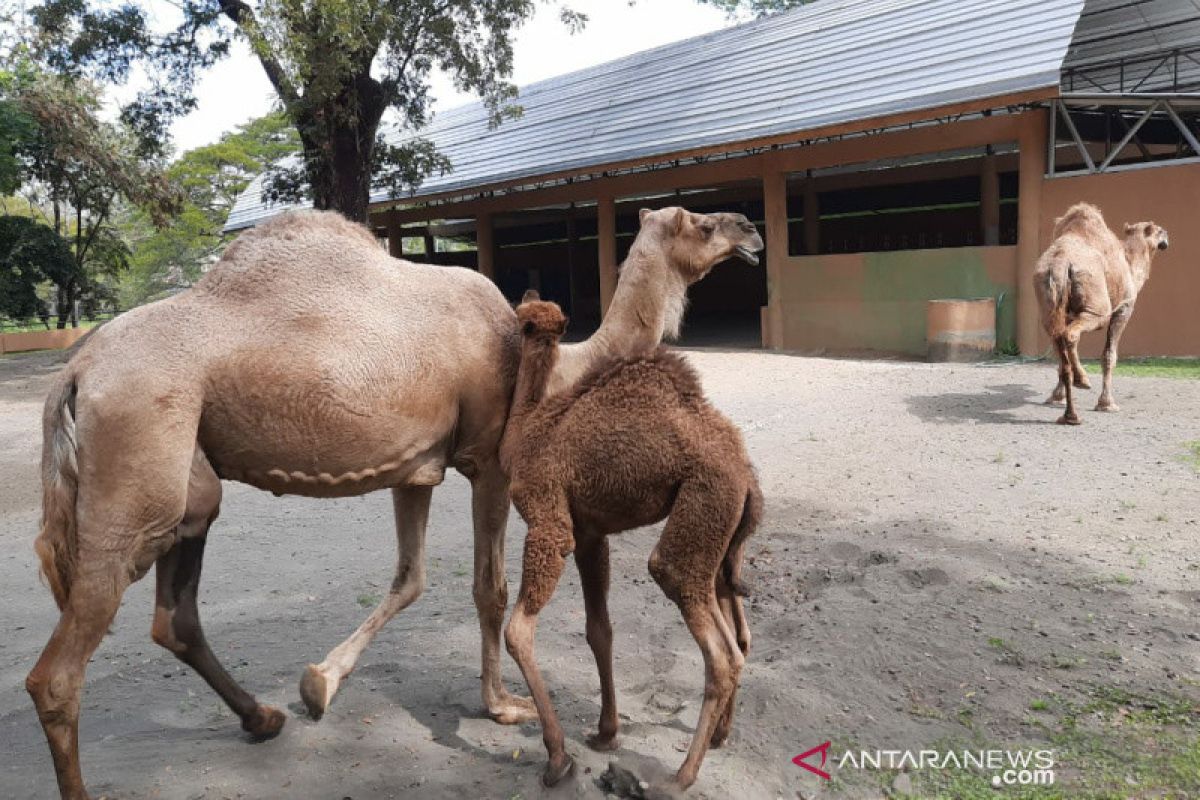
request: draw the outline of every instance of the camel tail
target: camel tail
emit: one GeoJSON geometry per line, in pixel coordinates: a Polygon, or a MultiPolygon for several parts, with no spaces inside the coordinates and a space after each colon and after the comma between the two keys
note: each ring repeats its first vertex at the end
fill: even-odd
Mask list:
{"type": "Polygon", "coordinates": [[[745,497],[741,518],[728,546],[722,565],[722,574],[725,581],[732,591],[737,595],[745,597],[750,595],[750,591],[740,580],[741,565],[746,541],[756,530],[761,520],[763,509],[763,495],[755,478],[745,497]]]}
{"type": "Polygon", "coordinates": [[[78,486],[78,471],[74,411],[77,387],[73,377],[55,388],[47,400],[43,418],[43,449],[42,462],[43,508],[41,527],[34,546],[41,565],[41,574],[48,585],[60,610],[66,606],[74,574],[77,549],[76,524],[76,501],[78,486]]]}
{"type": "Polygon", "coordinates": [[[1074,278],[1071,267],[1068,265],[1065,270],[1059,269],[1048,271],[1041,276],[1042,284],[1039,288],[1041,292],[1044,318],[1043,323],[1047,332],[1052,338],[1061,334],[1066,328],[1068,321],[1069,302],[1074,278]]]}

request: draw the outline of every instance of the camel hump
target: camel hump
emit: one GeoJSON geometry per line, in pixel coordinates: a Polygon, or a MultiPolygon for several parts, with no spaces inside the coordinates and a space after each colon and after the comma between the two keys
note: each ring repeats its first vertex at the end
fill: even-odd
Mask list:
{"type": "Polygon", "coordinates": [[[1056,220],[1053,235],[1055,239],[1069,233],[1075,233],[1083,236],[1096,235],[1112,235],[1099,208],[1089,203],[1081,202],[1070,207],[1065,214],[1056,220]]]}

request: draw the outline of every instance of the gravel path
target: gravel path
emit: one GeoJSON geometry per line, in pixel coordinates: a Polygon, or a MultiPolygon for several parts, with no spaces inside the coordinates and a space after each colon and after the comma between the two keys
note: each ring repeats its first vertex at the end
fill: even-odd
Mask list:
{"type": "MultiPolygon", "coordinates": [[[[1199,478],[1184,445],[1200,438],[1200,393],[1196,382],[1118,377],[1119,415],[1087,414],[1078,430],[1052,425],[1059,411],[1040,405],[1055,377],[1046,364],[961,366],[797,358],[772,353],[692,352],[713,400],[743,427],[767,494],[767,520],[749,548],[753,650],[744,674],[737,723],[727,748],[710,753],[691,797],[813,798],[834,788],[790,763],[793,756],[827,740],[874,749],[912,749],[965,738],[1008,743],[1038,740],[1029,709],[1036,699],[1105,685],[1144,694],[1172,693],[1200,700],[1199,478]]],[[[201,594],[208,639],[238,679],[267,702],[292,706],[293,714],[280,737],[264,744],[247,744],[235,719],[202,681],[149,639],[153,579],[136,584],[89,670],[81,730],[83,768],[93,794],[129,798],[604,797],[593,782],[608,760],[581,743],[598,714],[598,682],[586,642],[578,581],[570,570],[540,622],[537,649],[580,769],[567,786],[545,794],[538,781],[544,754],[537,725],[503,728],[484,719],[478,694],[478,633],[470,593],[471,553],[467,483],[455,474],[433,495],[428,591],[381,634],[320,723],[296,715],[299,672],[352,630],[390,582],[395,547],[387,493],[336,501],[278,498],[232,483],[210,539],[201,594]]],[[[50,595],[38,582],[30,543],[37,524],[40,409],[54,356],[0,357],[0,796],[14,799],[54,796],[51,760],[22,682],[57,618],[50,595]]],[[[700,654],[644,569],[655,533],[641,530],[614,541],[613,594],[617,686],[624,723],[622,758],[679,765],[703,691],[700,654]]],[[[839,797],[879,797],[890,776],[838,773],[839,797]]],[[[514,513],[509,529],[509,579],[515,593],[523,529],[514,513]]],[[[520,674],[506,657],[505,676],[518,689],[520,674]]]]}

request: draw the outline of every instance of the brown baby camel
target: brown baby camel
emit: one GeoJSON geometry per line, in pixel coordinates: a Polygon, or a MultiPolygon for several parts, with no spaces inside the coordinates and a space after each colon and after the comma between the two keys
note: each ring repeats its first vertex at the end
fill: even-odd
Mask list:
{"type": "Polygon", "coordinates": [[[1157,251],[1167,250],[1169,242],[1168,232],[1151,221],[1125,224],[1123,242],[1108,228],[1099,209],[1087,203],[1080,203],[1071,207],[1055,224],[1053,242],[1037,262],[1033,281],[1041,312],[1042,323],[1059,357],[1059,380],[1047,403],[1066,403],[1066,410],[1058,423],[1079,425],[1071,387],[1089,389],[1091,384],[1078,356],[1078,343],[1082,334],[1108,325],[1107,338],[1102,360],[1103,384],[1096,411],[1118,411],[1112,392],[1111,382],[1120,337],[1132,314],[1137,296],[1150,276],[1152,260],[1157,251]]]}
{"type": "Polygon", "coordinates": [[[595,750],[611,750],[617,747],[618,719],[612,669],[612,630],[608,615],[609,559],[607,536],[668,519],[649,560],[649,571],[664,593],[678,605],[688,628],[701,649],[705,664],[704,698],[692,744],[674,780],[680,789],[692,785],[708,748],[721,746],[731,730],[737,684],[751,642],[738,583],[743,550],[761,517],[762,496],[738,429],[706,400],[696,374],[681,356],[661,348],[639,359],[614,359],[594,368],[571,391],[545,398],[566,321],[556,304],[539,301],[533,293],[516,309],[524,338],[512,412],[501,445],[501,462],[511,476],[514,504],[528,525],[520,592],[506,631],[506,645],[525,676],[538,710],[549,757],[542,781],[551,786],[572,770],[562,730],[533,655],[537,615],[548,602],[561,575],[565,557],[574,552],[584,594],[587,640],[595,657],[601,685],[601,710],[597,734],[588,740],[595,750]]]}
{"type": "MultiPolygon", "coordinates": [[[[274,736],[285,722],[282,711],[260,703],[224,670],[206,641],[198,615],[197,596],[206,537],[221,505],[221,479],[237,480],[275,493],[337,498],[388,488],[393,494],[400,551],[395,577],[387,596],[353,635],[305,672],[301,693],[314,716],[321,714],[367,644],[389,619],[420,596],[424,585],[424,538],[432,491],[452,466],[471,479],[475,546],[474,596],[482,635],[482,696],[489,715],[506,724],[534,718],[535,706],[503,689],[499,665],[500,632],[507,599],[503,554],[510,494],[497,457],[519,363],[518,320],[494,283],[473,271],[391,259],[368,230],[328,211],[285,214],[239,237],[191,291],[128,312],[90,335],[55,380],[44,409],[42,458],[43,518],[35,549],[62,616],[26,683],[47,737],[62,798],[87,798],[78,757],[79,706],[86,665],[113,619],[126,588],[157,564],[157,590],[151,636],[205,679],[257,738],[274,736]]],[[[732,255],[752,260],[763,243],[744,216],[665,209],[645,215],[597,344],[577,344],[574,368],[605,355],[647,352],[678,322],[686,286],[732,255]]]]}

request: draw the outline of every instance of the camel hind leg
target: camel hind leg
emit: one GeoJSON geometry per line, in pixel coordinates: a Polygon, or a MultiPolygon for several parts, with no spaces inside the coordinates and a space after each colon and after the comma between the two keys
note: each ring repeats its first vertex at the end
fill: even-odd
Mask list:
{"type": "Polygon", "coordinates": [[[1072,369],[1070,359],[1070,344],[1065,334],[1055,338],[1054,343],[1060,359],[1059,386],[1063,389],[1066,408],[1063,415],[1057,420],[1058,424],[1069,425],[1079,425],[1080,421],[1075,408],[1072,387],[1072,369]]]}
{"type": "Polygon", "coordinates": [[[77,571],[73,578],[70,594],[57,625],[34,668],[27,677],[26,687],[35,705],[49,745],[61,795],[64,800],[86,800],[88,796],[83,782],[79,756],[78,727],[81,696],[87,664],[114,619],[122,594],[131,581],[130,565],[126,559],[80,547],[77,571]]]}
{"type": "Polygon", "coordinates": [[[184,516],[177,529],[178,540],[167,553],[158,559],[156,566],[156,603],[151,635],[154,641],[167,649],[197,672],[241,719],[243,729],[257,738],[268,738],[278,734],[285,721],[285,715],[279,710],[260,704],[229,675],[218,661],[207,642],[200,622],[197,597],[207,532],[218,513],[221,496],[220,481],[203,452],[197,447],[194,454],[188,486],[187,504],[184,516]]]}

